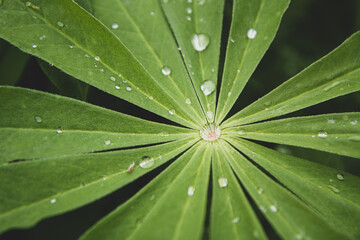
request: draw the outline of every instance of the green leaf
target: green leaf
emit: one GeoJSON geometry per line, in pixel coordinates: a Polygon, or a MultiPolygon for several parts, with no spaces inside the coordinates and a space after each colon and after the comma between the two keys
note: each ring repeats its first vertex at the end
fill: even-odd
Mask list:
{"type": "Polygon", "coordinates": [[[0,163],[12,160],[69,155],[133,146],[155,143],[167,142],[186,137],[193,137],[198,138],[198,134],[186,129],[147,121],[85,103],[76,100],[32,90],[12,87],[0,87],[0,111],[2,115],[0,122],[0,163]]]}
{"type": "Polygon", "coordinates": [[[248,80],[252,74],[274,38],[282,17],[289,4],[290,0],[235,0],[233,3],[233,10],[231,28],[227,46],[227,50],[223,76],[222,78],[221,89],[217,107],[216,122],[222,122],[230,110],[245,86],[248,80]],[[255,37],[250,35],[256,33],[255,37]]]}
{"type": "Polygon", "coordinates": [[[134,0],[130,1],[118,0],[91,0],[95,17],[107,26],[121,41],[137,59],[162,89],[162,90],[178,102],[179,107],[190,115],[194,115],[194,119],[201,124],[205,124],[201,108],[179,52],[175,41],[161,8],[159,0],[134,0]]]}
{"type": "Polygon", "coordinates": [[[71,0],[57,0],[35,1],[15,0],[13,1],[5,1],[0,7],[0,36],[22,50],[53,64],[66,73],[91,85],[171,120],[186,126],[194,128],[199,128],[193,114],[189,115],[178,102],[172,94],[166,92],[138,61],[134,55],[123,45],[121,41],[91,15],[71,0]]]}
{"type": "Polygon", "coordinates": [[[210,159],[211,149],[209,145],[201,143],[196,145],[179,158],[162,173],[153,180],[126,203],[121,206],[104,218],[85,233],[81,239],[186,239],[201,239],[205,217],[208,182],[210,169],[210,159]]]}
{"type": "Polygon", "coordinates": [[[0,48],[0,85],[15,85],[19,80],[26,66],[29,59],[29,55],[22,52],[20,50],[13,46],[9,44],[4,43],[4,46],[0,48]]]}
{"type": "Polygon", "coordinates": [[[240,154],[229,146],[224,149],[220,149],[222,156],[228,160],[237,175],[259,208],[275,229],[283,239],[301,239],[305,238],[314,239],[352,239],[344,233],[338,232],[322,218],[312,209],[287,190],[263,173],[240,154]]]}
{"type": "Polygon", "coordinates": [[[246,125],[228,129],[224,132],[232,136],[237,136],[245,138],[277,143],[297,146],[310,148],[329,152],[353,157],[360,158],[360,113],[339,113],[335,114],[328,114],[315,116],[291,118],[246,125]]]}
{"type": "Polygon", "coordinates": [[[117,151],[66,157],[55,157],[46,159],[14,163],[0,165],[0,192],[2,193],[0,199],[0,232],[15,227],[30,227],[43,218],[59,214],[78,207],[95,200],[133,181],[143,175],[152,170],[152,168],[142,168],[137,165],[143,157],[148,156],[154,163],[156,167],[168,161],[195,143],[195,141],[183,140],[170,143],[166,143],[161,145],[130,150],[117,151]],[[129,170],[134,162],[133,171],[129,170]]]}
{"type": "Polygon", "coordinates": [[[70,97],[79,99],[80,100],[86,100],[87,98],[89,85],[74,78],[66,74],[60,70],[55,67],[51,66],[46,62],[39,60],[39,64],[41,68],[46,75],[54,86],[57,88],[62,95],[70,97]]]}
{"type": "Polygon", "coordinates": [[[360,178],[347,173],[342,173],[334,169],[326,167],[322,165],[281,153],[244,140],[236,140],[232,139],[232,143],[241,151],[271,174],[309,205],[316,209],[322,216],[338,230],[349,234],[355,239],[360,238],[360,230],[358,224],[360,220],[360,206],[359,202],[360,196],[360,178]]]}
{"type": "Polygon", "coordinates": [[[329,54],[313,64],[297,75],[284,83],[268,94],[239,112],[224,122],[223,126],[227,127],[245,124],[263,120],[282,115],[310,106],[314,105],[333,98],[360,90],[360,82],[358,78],[360,71],[360,58],[357,56],[360,51],[360,31],[350,37],[341,45],[329,54]]]}
{"type": "Polygon", "coordinates": [[[225,158],[220,153],[220,148],[225,147],[221,144],[216,144],[213,149],[214,151],[212,160],[213,182],[213,189],[211,207],[211,230],[210,239],[267,239],[259,221],[247,199],[238,181],[225,158]],[[223,186],[224,182],[228,183],[226,187],[221,187],[220,182],[223,186]]]}
{"type": "Polygon", "coordinates": [[[193,84],[206,116],[209,122],[213,122],[216,103],[216,89],[218,73],[220,46],[224,0],[200,0],[186,1],[162,0],[162,5],[167,18],[176,38],[193,84]],[[199,51],[194,48],[193,41],[200,43],[198,47],[199,51]],[[201,86],[206,89],[204,93],[201,86]],[[211,81],[204,85],[205,81],[211,81]],[[194,39],[196,35],[200,38],[194,39]]]}

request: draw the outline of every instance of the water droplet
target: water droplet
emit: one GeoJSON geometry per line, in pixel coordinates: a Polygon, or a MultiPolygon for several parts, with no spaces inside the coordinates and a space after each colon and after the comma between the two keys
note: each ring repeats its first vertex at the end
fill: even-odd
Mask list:
{"type": "Polygon", "coordinates": [[[203,140],[208,141],[214,141],[218,139],[220,137],[221,133],[220,127],[213,123],[208,124],[204,125],[200,131],[200,135],[203,140]]]}
{"type": "Polygon", "coordinates": [[[357,124],[358,124],[358,120],[353,120],[355,121],[350,121],[350,125],[354,125],[353,126],[357,124]]]}
{"type": "Polygon", "coordinates": [[[201,89],[205,96],[207,96],[211,94],[211,93],[215,91],[216,87],[214,83],[212,81],[208,80],[206,81],[201,85],[201,89]]]}
{"type": "Polygon", "coordinates": [[[154,159],[149,157],[150,156],[144,156],[141,160],[139,164],[140,167],[144,169],[147,169],[152,167],[153,165],[154,167],[154,159]]]}
{"type": "Polygon", "coordinates": [[[150,12],[150,15],[153,16],[154,16],[155,13],[154,12],[150,12]]]}
{"type": "Polygon", "coordinates": [[[111,144],[111,140],[107,140],[103,143],[106,145],[110,145],[111,144]]]}
{"type": "Polygon", "coordinates": [[[37,48],[37,45],[33,44],[35,45],[32,45],[32,48],[37,48]]]}
{"type": "Polygon", "coordinates": [[[240,219],[239,217],[235,217],[234,219],[233,217],[232,223],[238,223],[240,219]]]}
{"type": "Polygon", "coordinates": [[[187,8],[186,10],[188,14],[191,14],[192,13],[192,9],[191,8],[187,8]]]}
{"type": "Polygon", "coordinates": [[[214,115],[213,116],[213,112],[211,111],[207,111],[206,116],[207,114],[208,119],[212,120],[214,115]]]}
{"type": "Polygon", "coordinates": [[[188,196],[193,196],[195,191],[195,187],[191,186],[189,187],[188,188],[188,193],[187,191],[188,196]]]}
{"type": "Polygon", "coordinates": [[[174,115],[175,113],[175,109],[170,109],[169,112],[170,115],[174,115]]]}
{"type": "Polygon", "coordinates": [[[169,75],[170,75],[171,71],[171,70],[168,66],[164,66],[161,71],[162,71],[162,74],[166,76],[169,75]]]}
{"type": "Polygon", "coordinates": [[[221,188],[223,188],[227,186],[228,185],[228,181],[227,178],[221,177],[218,179],[218,183],[221,188]]]}
{"type": "Polygon", "coordinates": [[[107,176],[104,175],[102,179],[105,180],[109,179],[107,177],[107,176]]]}
{"type": "Polygon", "coordinates": [[[149,96],[148,98],[149,100],[153,100],[153,96],[149,96]]]}
{"type": "Polygon", "coordinates": [[[163,137],[167,137],[170,135],[166,132],[162,132],[158,135],[163,137]]]}
{"type": "Polygon", "coordinates": [[[201,52],[199,51],[204,51],[206,49],[210,42],[210,38],[207,35],[203,34],[194,34],[191,40],[193,46],[195,50],[201,52]]]}
{"type": "Polygon", "coordinates": [[[327,187],[333,191],[334,193],[338,193],[341,191],[339,189],[334,186],[331,185],[327,185],[327,187]]]}
{"type": "Polygon", "coordinates": [[[238,68],[237,73],[240,73],[241,70],[239,69],[238,68]]]}
{"type": "Polygon", "coordinates": [[[42,118],[40,116],[36,116],[34,117],[36,122],[39,123],[43,122],[42,121],[42,118]]]}
{"type": "Polygon", "coordinates": [[[43,40],[47,37],[44,35],[43,35],[39,37],[39,40],[43,40]]]}
{"type": "Polygon", "coordinates": [[[251,28],[251,29],[248,30],[247,35],[249,39],[254,39],[256,37],[257,33],[257,31],[256,30],[251,28]]]}
{"type": "Polygon", "coordinates": [[[191,101],[188,97],[185,102],[187,104],[191,104],[191,101]]]}
{"type": "Polygon", "coordinates": [[[125,83],[128,81],[125,79],[122,80],[124,84],[125,83]]]}
{"type": "Polygon", "coordinates": [[[75,48],[71,45],[68,47],[71,49],[75,48]]]}
{"type": "Polygon", "coordinates": [[[128,173],[130,173],[134,170],[135,166],[135,162],[133,161],[129,166],[127,170],[125,171],[128,173]]]}
{"type": "Polygon", "coordinates": [[[52,204],[56,203],[57,200],[54,198],[50,200],[51,205],[52,204]]]}
{"type": "Polygon", "coordinates": [[[337,174],[337,179],[341,181],[345,180],[344,179],[344,175],[342,174],[337,174]]]}
{"type": "Polygon", "coordinates": [[[117,23],[113,23],[111,27],[112,27],[112,29],[116,30],[117,28],[118,30],[119,26],[117,23]]]}
{"type": "Polygon", "coordinates": [[[95,56],[94,58],[97,62],[98,60],[99,62],[100,58],[99,56],[95,56]]]}
{"type": "Polygon", "coordinates": [[[116,81],[115,77],[111,76],[110,79],[110,80],[115,82],[116,81]]]}
{"type": "Polygon", "coordinates": [[[62,127],[61,129],[60,127],[55,131],[59,134],[63,133],[62,127]]]}
{"type": "Polygon", "coordinates": [[[131,87],[126,87],[126,89],[129,93],[132,89],[131,87]]]}
{"type": "Polygon", "coordinates": [[[273,212],[277,212],[278,210],[276,206],[275,205],[271,205],[270,208],[271,211],[273,212]]]}
{"type": "Polygon", "coordinates": [[[244,130],[239,130],[238,133],[240,135],[245,135],[246,133],[246,131],[244,130]]]}
{"type": "Polygon", "coordinates": [[[262,189],[264,188],[258,188],[257,192],[259,193],[257,194],[262,194],[264,190],[262,189]]]}
{"type": "Polygon", "coordinates": [[[232,93],[230,92],[229,91],[228,96],[231,96],[232,93]]]}
{"type": "Polygon", "coordinates": [[[186,19],[189,21],[191,21],[191,17],[190,16],[186,16],[186,19]]]}
{"type": "Polygon", "coordinates": [[[335,124],[337,122],[333,119],[328,119],[328,123],[331,124],[335,124]]]}
{"type": "Polygon", "coordinates": [[[230,41],[233,43],[235,43],[235,40],[232,38],[230,38],[230,41]]]}
{"type": "Polygon", "coordinates": [[[115,85],[115,89],[119,90],[120,88],[120,86],[119,85],[115,85]]]}
{"type": "Polygon", "coordinates": [[[155,195],[153,195],[150,197],[150,201],[154,200],[155,199],[155,195]]]}
{"type": "Polygon", "coordinates": [[[301,233],[297,233],[295,236],[295,239],[300,240],[304,239],[303,238],[303,237],[301,233]]]}
{"type": "Polygon", "coordinates": [[[318,137],[323,138],[327,138],[328,137],[328,133],[324,131],[319,131],[317,135],[318,137]]]}
{"type": "Polygon", "coordinates": [[[265,213],[267,212],[266,208],[263,206],[261,206],[259,207],[262,212],[265,213]]]}
{"type": "Polygon", "coordinates": [[[339,81],[335,82],[331,84],[323,89],[324,92],[328,91],[341,83],[342,82],[339,81]]]}
{"type": "Polygon", "coordinates": [[[192,3],[192,0],[187,0],[188,3],[192,3]]]}
{"type": "Polygon", "coordinates": [[[212,67],[211,72],[215,72],[215,69],[213,68],[212,67]]]}
{"type": "Polygon", "coordinates": [[[59,27],[64,27],[64,23],[60,21],[58,21],[57,24],[59,27]]]}
{"type": "Polygon", "coordinates": [[[198,4],[201,5],[203,5],[205,2],[205,0],[198,0],[198,4]]]}

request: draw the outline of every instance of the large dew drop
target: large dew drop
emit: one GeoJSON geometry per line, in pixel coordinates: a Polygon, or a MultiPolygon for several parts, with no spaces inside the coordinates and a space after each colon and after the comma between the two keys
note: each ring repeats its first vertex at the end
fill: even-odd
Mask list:
{"type": "Polygon", "coordinates": [[[227,178],[222,177],[218,179],[218,183],[221,188],[223,188],[227,186],[228,185],[228,181],[227,178]]]}
{"type": "Polygon", "coordinates": [[[113,23],[111,27],[113,28],[111,29],[115,29],[113,30],[118,29],[119,25],[117,23],[113,23]]]}
{"type": "Polygon", "coordinates": [[[206,81],[201,85],[201,89],[205,96],[207,96],[211,94],[211,93],[215,91],[216,86],[215,85],[212,81],[208,80],[206,81]]]}
{"type": "Polygon", "coordinates": [[[195,50],[200,52],[205,50],[208,46],[210,42],[210,38],[207,35],[203,34],[194,34],[191,40],[193,46],[195,50]]]}
{"type": "Polygon", "coordinates": [[[344,175],[342,174],[337,174],[337,179],[341,181],[345,180],[344,179],[344,175]]]}
{"type": "Polygon", "coordinates": [[[164,66],[161,71],[162,71],[162,74],[166,76],[171,74],[171,70],[168,66],[164,66]]]}
{"type": "Polygon", "coordinates": [[[256,30],[251,28],[251,29],[248,30],[247,35],[249,39],[254,39],[256,37],[257,33],[257,31],[256,30]]]}
{"type": "Polygon", "coordinates": [[[42,121],[42,118],[40,116],[36,116],[34,117],[36,122],[39,123],[43,122],[42,121]]]}
{"type": "Polygon", "coordinates": [[[139,164],[140,167],[144,169],[147,169],[152,167],[153,165],[154,167],[154,159],[149,157],[150,156],[144,156],[141,160],[139,164]]]}
{"type": "Polygon", "coordinates": [[[323,131],[319,131],[317,135],[319,136],[317,137],[323,138],[327,138],[328,136],[327,132],[323,131]]]}
{"type": "Polygon", "coordinates": [[[188,196],[193,196],[195,191],[195,187],[191,186],[188,188],[188,193],[187,191],[188,196]]]}
{"type": "Polygon", "coordinates": [[[276,206],[275,205],[271,205],[270,208],[271,211],[273,212],[277,212],[278,210],[276,206]]]}

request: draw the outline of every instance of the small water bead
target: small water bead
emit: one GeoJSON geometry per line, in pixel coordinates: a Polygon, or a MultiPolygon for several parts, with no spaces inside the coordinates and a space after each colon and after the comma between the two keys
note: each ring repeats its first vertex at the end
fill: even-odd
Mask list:
{"type": "Polygon", "coordinates": [[[60,21],[58,21],[57,24],[59,27],[64,27],[64,23],[60,21]]]}
{"type": "Polygon", "coordinates": [[[119,85],[115,85],[115,89],[119,90],[120,88],[120,86],[119,85]]]}
{"type": "Polygon", "coordinates": [[[35,45],[32,45],[32,48],[35,48],[33,49],[37,48],[37,45],[33,44],[35,45]]]}
{"type": "Polygon", "coordinates": [[[47,37],[44,35],[43,35],[39,37],[39,40],[43,40],[47,37]]]}
{"type": "Polygon", "coordinates": [[[230,38],[230,41],[233,43],[235,43],[235,40],[232,38],[230,38]]]}
{"type": "Polygon", "coordinates": [[[126,87],[126,89],[128,92],[132,91],[132,88],[130,87],[126,87]]]}
{"type": "Polygon", "coordinates": [[[231,96],[232,93],[230,92],[229,91],[228,96],[231,96]]]}
{"type": "Polygon", "coordinates": [[[150,15],[153,16],[156,14],[154,12],[150,12],[150,15]]]}
{"type": "Polygon", "coordinates": [[[239,130],[238,133],[240,135],[245,135],[246,133],[246,131],[244,130],[239,130]]]}
{"type": "Polygon", "coordinates": [[[107,140],[103,143],[106,145],[110,145],[111,144],[111,140],[107,140]]]}
{"type": "Polygon", "coordinates": [[[319,131],[317,135],[318,137],[323,138],[327,138],[328,137],[328,133],[324,131],[319,131]]]}
{"type": "Polygon", "coordinates": [[[99,56],[95,56],[94,58],[97,62],[98,60],[99,62],[100,58],[99,56]]]}
{"type": "Polygon", "coordinates": [[[257,33],[258,32],[254,29],[252,28],[248,30],[247,35],[249,39],[254,39],[256,37],[257,33]]]}
{"type": "Polygon", "coordinates": [[[111,27],[111,28],[115,30],[119,28],[119,25],[117,23],[113,23],[111,27]]]}
{"type": "Polygon", "coordinates": [[[40,116],[36,116],[34,117],[36,122],[39,123],[43,122],[42,121],[42,118],[40,116]]]}
{"type": "Polygon", "coordinates": [[[174,115],[175,113],[175,109],[171,109],[168,111],[170,115],[174,115]]]}
{"type": "Polygon", "coordinates": [[[188,3],[192,3],[192,0],[187,0],[188,3]]]}
{"type": "Polygon", "coordinates": [[[327,187],[335,193],[339,193],[341,191],[339,189],[332,185],[328,185],[327,187]]]}
{"type": "Polygon", "coordinates": [[[141,162],[140,160],[139,166],[144,169],[147,169],[152,167],[153,165],[154,167],[154,159],[148,156],[144,156],[143,158],[142,156],[141,162]]]}
{"type": "Polygon", "coordinates": [[[166,76],[171,74],[171,70],[168,66],[164,66],[161,71],[162,71],[162,74],[166,76]]]}
{"type": "Polygon", "coordinates": [[[52,204],[56,203],[57,200],[54,198],[50,200],[51,205],[52,204]]]}
{"type": "Polygon", "coordinates": [[[237,73],[240,73],[241,70],[239,69],[238,68],[237,73]]]}
{"type": "Polygon", "coordinates": [[[218,179],[218,183],[221,188],[223,188],[227,186],[228,185],[228,181],[227,178],[221,177],[218,179]]]}
{"type": "Polygon", "coordinates": [[[115,82],[116,81],[115,77],[111,76],[110,79],[110,80],[115,82]]]}
{"type": "Polygon", "coordinates": [[[270,208],[271,211],[273,212],[277,212],[278,210],[276,206],[275,205],[271,205],[270,208]]]}
{"type": "Polygon", "coordinates": [[[214,83],[212,81],[208,80],[204,82],[201,86],[202,87],[200,87],[204,95],[207,96],[211,94],[211,93],[215,91],[216,87],[214,83]]]}
{"type": "Polygon", "coordinates": [[[323,91],[326,92],[335,87],[341,83],[342,82],[339,81],[335,82],[324,88],[323,91]]]}
{"type": "Polygon", "coordinates": [[[153,96],[149,96],[148,98],[149,100],[153,100],[153,96]]]}
{"type": "Polygon", "coordinates": [[[354,125],[353,126],[357,124],[358,124],[358,120],[353,120],[355,121],[350,121],[350,125],[354,125]]]}
{"type": "Polygon", "coordinates": [[[68,47],[71,49],[75,48],[71,45],[68,47]]]}
{"type": "Polygon", "coordinates": [[[259,207],[262,212],[265,213],[267,212],[266,208],[263,206],[261,206],[259,207]]]}
{"type": "Polygon", "coordinates": [[[212,67],[211,72],[215,72],[215,69],[213,68],[212,67]]]}
{"type": "Polygon", "coordinates": [[[208,119],[212,120],[214,116],[212,111],[207,111],[206,116],[207,114],[208,119]]]}
{"type": "Polygon", "coordinates": [[[195,191],[195,187],[191,186],[189,188],[188,186],[188,191],[187,192],[188,196],[193,196],[195,191]]]}
{"type": "Polygon", "coordinates": [[[123,79],[122,82],[125,83],[128,81],[125,79],[123,79]]]}
{"type": "Polygon", "coordinates": [[[240,219],[239,217],[235,217],[232,221],[232,223],[238,223],[240,219]]]}
{"type": "Polygon", "coordinates": [[[337,174],[337,179],[341,181],[345,180],[344,179],[344,175],[342,174],[337,174]]]}
{"type": "Polygon", "coordinates": [[[201,5],[203,5],[205,2],[205,0],[198,0],[198,4],[201,5]]]}
{"type": "Polygon", "coordinates": [[[192,13],[192,9],[191,8],[187,8],[186,10],[188,14],[191,14],[192,13]]]}
{"type": "Polygon", "coordinates": [[[186,19],[189,21],[191,21],[191,17],[190,16],[186,16],[186,19]]]}
{"type": "Polygon", "coordinates": [[[295,235],[295,239],[300,240],[304,239],[303,238],[302,234],[300,233],[299,233],[295,235]]]}
{"type": "Polygon", "coordinates": [[[55,131],[59,134],[63,133],[62,127],[61,129],[60,127],[55,131]]]}
{"type": "Polygon", "coordinates": [[[194,34],[191,40],[193,47],[195,50],[200,52],[205,50],[208,46],[210,42],[210,38],[205,34],[194,34]]]}
{"type": "Polygon", "coordinates": [[[191,104],[191,101],[188,97],[185,102],[187,104],[191,104]]]}
{"type": "Polygon", "coordinates": [[[157,135],[164,137],[168,137],[170,135],[166,132],[161,132],[161,133],[157,135]]]}
{"type": "Polygon", "coordinates": [[[337,122],[333,119],[328,119],[328,123],[331,124],[335,124],[337,122]]]}
{"type": "Polygon", "coordinates": [[[262,194],[264,190],[262,189],[264,188],[258,188],[257,192],[259,193],[257,194],[262,194]]]}

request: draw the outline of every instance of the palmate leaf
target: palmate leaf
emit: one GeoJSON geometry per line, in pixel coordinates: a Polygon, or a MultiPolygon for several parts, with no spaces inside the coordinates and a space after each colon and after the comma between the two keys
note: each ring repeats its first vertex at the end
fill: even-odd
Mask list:
{"type": "Polygon", "coordinates": [[[282,239],[359,239],[358,215],[359,179],[349,174],[301,159],[282,154],[240,138],[245,138],[310,148],[359,158],[359,113],[332,114],[292,118],[255,123],[295,111],[358,90],[360,32],[356,33],[335,50],[267,95],[228,119],[225,118],[273,39],[283,14],[289,4],[289,0],[234,0],[230,31],[227,46],[224,67],[219,59],[221,41],[227,34],[223,18],[224,0],[64,0],[0,0],[0,36],[22,50],[53,64],[62,71],[86,83],[186,127],[178,127],[147,121],[68,98],[16,87],[0,87],[0,194],[0,233],[13,228],[27,228],[48,217],[64,213],[94,201],[134,181],[165,163],[167,167],[148,184],[85,232],[80,239],[273,239],[265,225],[261,226],[265,218],[282,239]],[[219,70],[224,69],[222,79],[218,79],[219,70]],[[217,100],[217,87],[221,91],[217,100]]]}

